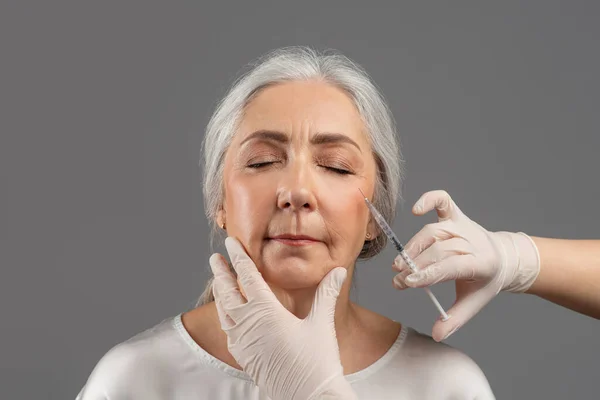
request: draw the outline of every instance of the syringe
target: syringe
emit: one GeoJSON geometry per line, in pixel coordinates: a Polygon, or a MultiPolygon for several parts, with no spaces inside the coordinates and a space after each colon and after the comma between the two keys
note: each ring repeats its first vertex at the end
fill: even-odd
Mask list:
{"type": "MultiPolygon", "coordinates": [[[[407,254],[404,247],[400,242],[385,219],[377,210],[364,194],[360,188],[358,189],[364,198],[365,202],[376,221],[386,235],[396,248],[402,258],[410,268],[412,271],[417,272],[417,266],[407,254]]],[[[424,289],[440,313],[443,321],[447,321],[450,317],[445,311],[437,299],[428,287],[425,287],[424,289]]]]}

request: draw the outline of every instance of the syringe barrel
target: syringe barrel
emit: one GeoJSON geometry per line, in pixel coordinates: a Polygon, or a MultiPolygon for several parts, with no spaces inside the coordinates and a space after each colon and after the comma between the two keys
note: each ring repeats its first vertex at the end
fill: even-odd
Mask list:
{"type": "Polygon", "coordinates": [[[399,253],[405,262],[409,267],[412,271],[417,271],[417,269],[418,269],[416,265],[413,261],[408,255],[404,249],[399,253]]]}

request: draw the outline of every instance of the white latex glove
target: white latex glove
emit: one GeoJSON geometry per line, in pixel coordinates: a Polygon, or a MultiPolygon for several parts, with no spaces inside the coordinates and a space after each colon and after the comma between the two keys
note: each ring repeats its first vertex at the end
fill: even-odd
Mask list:
{"type": "Polygon", "coordinates": [[[275,400],[318,399],[356,399],[355,394],[343,375],[334,323],[334,314],[336,302],[347,272],[344,268],[338,267],[329,272],[319,284],[311,311],[305,319],[299,319],[285,308],[275,296],[240,243],[230,236],[224,241],[241,287],[222,256],[215,254],[209,259],[215,277],[213,289],[221,327],[227,334],[229,351],[243,369],[270,398],[275,400]]]}
{"type": "Polygon", "coordinates": [[[424,193],[413,207],[413,214],[423,215],[435,208],[438,215],[438,222],[427,225],[408,242],[404,248],[420,270],[414,274],[400,256],[396,257],[393,268],[400,273],[394,277],[394,286],[399,289],[425,287],[444,281],[455,280],[456,292],[456,300],[453,306],[447,311],[451,318],[445,322],[440,319],[435,322],[432,332],[433,338],[438,341],[445,339],[465,324],[501,291],[524,292],[530,287],[539,274],[540,266],[538,250],[532,239],[524,233],[496,232],[489,232],[466,216],[453,201],[448,193],[442,190],[424,193]]]}

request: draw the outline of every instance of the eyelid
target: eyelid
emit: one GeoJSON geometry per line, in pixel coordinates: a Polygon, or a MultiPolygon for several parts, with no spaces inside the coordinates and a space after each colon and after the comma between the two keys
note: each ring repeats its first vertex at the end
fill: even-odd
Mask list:
{"type": "Polygon", "coordinates": [[[321,156],[316,158],[316,162],[320,164],[324,164],[329,167],[340,169],[344,169],[352,172],[354,169],[349,161],[343,158],[338,156],[332,157],[327,157],[321,156]]]}
{"type": "Polygon", "coordinates": [[[282,155],[278,152],[271,150],[257,150],[259,151],[254,151],[247,156],[246,160],[246,164],[255,163],[260,159],[260,162],[267,161],[276,161],[281,159],[282,155]]]}
{"type": "MultiPolygon", "coordinates": [[[[314,155],[313,160],[319,167],[324,168],[332,172],[343,174],[356,174],[357,167],[353,161],[353,157],[347,157],[344,152],[339,151],[329,152],[314,155]]],[[[265,167],[270,164],[275,164],[287,161],[287,154],[283,151],[270,147],[268,148],[260,148],[250,152],[244,151],[245,156],[241,159],[243,168],[257,168],[252,165],[265,164],[260,167],[265,167]]]]}
{"type": "Polygon", "coordinates": [[[247,165],[251,164],[262,163],[271,162],[275,162],[280,161],[280,158],[272,156],[254,156],[246,161],[247,165]]]}

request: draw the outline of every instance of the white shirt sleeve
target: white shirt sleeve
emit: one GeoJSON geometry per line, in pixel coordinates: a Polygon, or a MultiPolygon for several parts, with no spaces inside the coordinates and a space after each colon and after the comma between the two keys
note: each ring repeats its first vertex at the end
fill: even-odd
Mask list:
{"type": "Polygon", "coordinates": [[[414,332],[409,338],[405,352],[400,360],[404,364],[406,364],[405,371],[416,384],[424,387],[427,394],[424,398],[439,399],[494,400],[495,397],[485,375],[477,364],[468,356],[459,350],[445,344],[436,342],[428,336],[414,332]]]}
{"type": "Polygon", "coordinates": [[[108,351],[97,363],[84,386],[78,394],[75,400],[111,400],[107,392],[107,387],[111,382],[115,382],[117,380],[115,374],[117,370],[122,369],[122,361],[123,357],[119,354],[118,345],[116,347],[108,351]]]}
{"type": "Polygon", "coordinates": [[[152,378],[160,370],[144,353],[136,351],[135,346],[129,346],[122,343],[109,350],[97,363],[84,386],[75,400],[117,400],[130,398],[132,386],[136,388],[136,398],[147,398],[148,400],[156,398],[152,378]],[[149,389],[148,397],[144,397],[144,387],[149,389]]]}
{"type": "Polygon", "coordinates": [[[449,396],[446,398],[453,399],[492,400],[496,399],[486,377],[478,365],[469,357],[463,353],[456,351],[456,354],[449,358],[440,360],[440,367],[439,374],[432,383],[435,385],[436,380],[443,384],[447,388],[449,396]]]}

